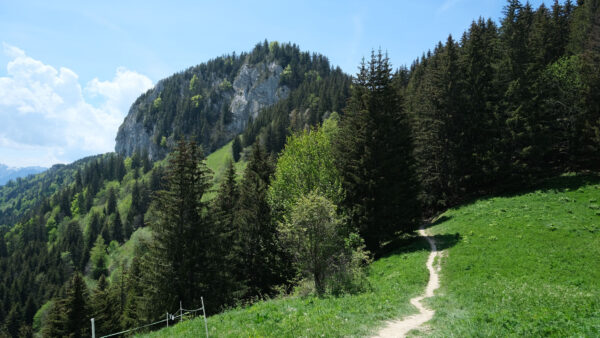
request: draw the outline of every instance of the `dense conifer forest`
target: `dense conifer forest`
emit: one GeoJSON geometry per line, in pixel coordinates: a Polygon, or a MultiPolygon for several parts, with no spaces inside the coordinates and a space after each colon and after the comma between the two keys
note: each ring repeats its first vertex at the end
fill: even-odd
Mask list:
{"type": "MultiPolygon", "coordinates": [[[[225,109],[212,117],[213,109],[203,104],[192,105],[174,90],[182,86],[165,80],[160,105],[139,113],[145,124],[172,140],[165,159],[153,162],[142,149],[126,159],[115,152],[84,159],[66,166],[57,166],[40,175],[12,181],[0,189],[0,336],[89,336],[89,319],[95,317],[97,337],[154,321],[180,306],[197,307],[202,296],[210,314],[310,285],[317,294],[359,293],[366,288],[363,275],[372,257],[377,256],[385,244],[415,230],[423,218],[477,196],[513,190],[563,172],[597,171],[600,163],[600,1],[557,2],[535,9],[516,0],[509,0],[500,22],[479,18],[459,37],[450,36],[407,67],[393,68],[384,51],[372,51],[353,78],[332,67],[325,56],[300,51],[296,45],[262,42],[251,53],[221,57],[193,68],[202,74],[216,74],[228,80],[242,64],[278,60],[284,69],[281,81],[292,89],[288,97],[261,111],[233,141],[231,158],[216,182],[205,162],[205,153],[228,141],[215,136],[228,118],[225,109]],[[158,114],[162,105],[175,107],[172,114],[158,114]],[[235,172],[234,161],[246,162],[244,172],[235,172]],[[306,246],[321,252],[308,258],[306,246]],[[177,121],[175,129],[167,129],[171,118],[177,121]]],[[[208,78],[194,77],[185,72],[169,80],[185,83],[185,98],[220,94],[200,92],[208,78]]]]}

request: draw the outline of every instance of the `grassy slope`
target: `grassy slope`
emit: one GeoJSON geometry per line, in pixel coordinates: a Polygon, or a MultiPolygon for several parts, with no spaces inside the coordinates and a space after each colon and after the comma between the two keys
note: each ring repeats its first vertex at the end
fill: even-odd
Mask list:
{"type": "MultiPolygon", "coordinates": [[[[424,333],[439,337],[492,336],[598,336],[600,332],[600,202],[600,178],[588,176],[565,176],[549,181],[538,190],[518,195],[485,199],[445,212],[430,230],[441,248],[448,250],[442,267],[441,287],[429,304],[438,311],[424,333]]],[[[397,252],[373,263],[370,275],[373,291],[361,295],[338,298],[285,298],[258,303],[246,309],[235,309],[209,318],[208,323],[211,336],[344,336],[360,336],[368,334],[386,318],[402,316],[414,311],[407,301],[423,290],[428,276],[424,266],[427,253],[425,243],[421,241],[402,252],[397,252]]],[[[151,337],[176,336],[203,337],[204,328],[202,320],[192,320],[168,329],[152,333],[151,337]]]]}
{"type": "Polygon", "coordinates": [[[438,311],[429,326],[433,329],[427,333],[439,337],[498,336],[600,336],[600,186],[598,177],[564,176],[550,181],[538,190],[516,196],[484,199],[463,207],[447,211],[431,230],[435,234],[460,234],[461,238],[458,244],[448,249],[447,257],[443,261],[441,288],[429,304],[438,311]]]}
{"type": "MultiPolygon", "coordinates": [[[[227,167],[227,163],[232,157],[232,145],[233,141],[232,141],[207,156],[206,160],[206,164],[213,174],[213,185],[212,190],[204,195],[203,200],[209,200],[215,197],[221,179],[227,167]]],[[[238,178],[242,177],[247,164],[247,161],[240,160],[234,164],[234,165],[238,178]]]]}
{"type": "MultiPolygon", "coordinates": [[[[209,155],[206,159],[206,163],[207,167],[213,171],[214,179],[215,181],[219,181],[225,171],[227,162],[232,158],[232,146],[233,140],[209,155]]],[[[234,164],[237,174],[241,175],[246,166],[246,162],[241,160],[234,164]]]]}
{"type": "MultiPolygon", "coordinates": [[[[426,241],[418,240],[402,251],[397,251],[373,263],[369,276],[372,290],[358,295],[349,295],[338,298],[294,297],[286,297],[257,303],[249,307],[235,309],[208,318],[209,335],[215,337],[260,337],[265,336],[274,337],[317,336],[321,334],[328,336],[362,336],[371,332],[386,319],[402,316],[416,312],[415,308],[409,304],[409,299],[421,292],[427,283],[428,275],[425,264],[428,253],[426,241]]],[[[151,333],[148,337],[204,337],[204,323],[200,318],[182,323],[171,328],[151,333]]]]}

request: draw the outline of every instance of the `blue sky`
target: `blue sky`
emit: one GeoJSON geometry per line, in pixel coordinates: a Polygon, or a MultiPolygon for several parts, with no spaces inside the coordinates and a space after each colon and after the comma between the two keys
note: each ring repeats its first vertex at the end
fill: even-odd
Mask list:
{"type": "MultiPolygon", "coordinates": [[[[417,57],[451,34],[458,38],[474,19],[481,17],[499,20],[506,1],[500,0],[345,1],[113,1],[52,1],[0,0],[0,125],[0,162],[13,166],[37,165],[48,166],[54,163],[68,163],[85,156],[113,150],[116,131],[133,100],[160,79],[219,55],[250,50],[257,43],[265,39],[296,43],[304,50],[322,53],[348,73],[354,73],[362,57],[380,47],[388,52],[394,66],[409,64],[417,57]]],[[[551,1],[535,0],[530,3],[535,7],[544,2],[551,6],[551,1]]]]}

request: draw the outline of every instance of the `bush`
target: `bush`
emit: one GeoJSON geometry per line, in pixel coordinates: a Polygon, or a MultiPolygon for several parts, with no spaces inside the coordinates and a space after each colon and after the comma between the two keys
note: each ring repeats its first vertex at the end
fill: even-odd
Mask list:
{"type": "MultiPolygon", "coordinates": [[[[343,235],[345,231],[340,218],[337,214],[335,205],[326,198],[313,191],[306,196],[301,197],[297,202],[292,211],[290,220],[279,224],[279,233],[282,242],[293,258],[295,266],[303,277],[313,281],[316,293],[320,296],[327,292],[338,294],[346,292],[356,292],[362,290],[366,284],[365,273],[364,269],[369,262],[362,240],[357,234],[351,234],[347,238],[343,235]]],[[[307,283],[303,280],[302,285],[306,288],[307,283]]]]}

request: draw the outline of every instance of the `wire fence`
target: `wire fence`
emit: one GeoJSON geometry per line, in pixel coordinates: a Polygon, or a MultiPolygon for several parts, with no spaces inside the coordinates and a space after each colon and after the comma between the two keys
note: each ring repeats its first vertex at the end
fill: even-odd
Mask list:
{"type": "MultiPolygon", "coordinates": [[[[178,318],[180,322],[185,318],[183,317],[191,314],[193,315],[202,310],[202,315],[204,320],[206,336],[208,338],[208,332],[206,314],[203,299],[203,297],[201,297],[202,306],[196,309],[191,310],[182,308],[182,303],[180,300],[180,308],[176,312],[172,313],[166,312],[166,318],[152,323],[147,324],[134,328],[117,332],[102,336],[99,338],[105,338],[112,337],[136,331],[166,322],[166,327],[169,328],[169,321],[174,323],[178,318]]],[[[95,333],[95,322],[93,317],[91,320],[91,326],[92,338],[96,338],[95,333]]]]}

